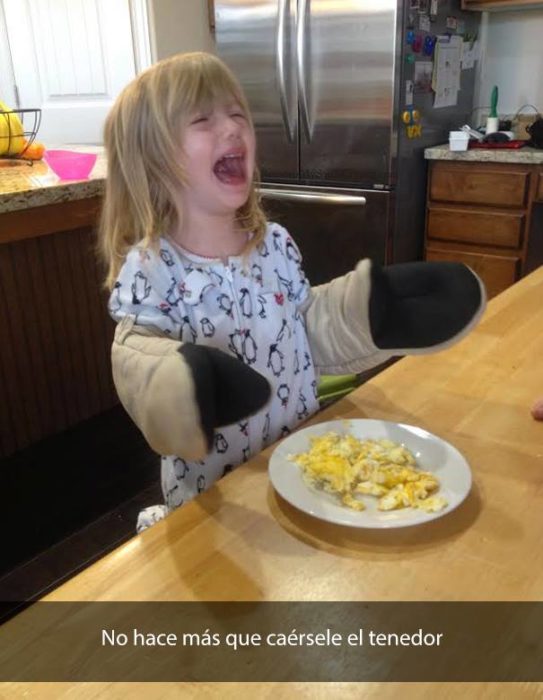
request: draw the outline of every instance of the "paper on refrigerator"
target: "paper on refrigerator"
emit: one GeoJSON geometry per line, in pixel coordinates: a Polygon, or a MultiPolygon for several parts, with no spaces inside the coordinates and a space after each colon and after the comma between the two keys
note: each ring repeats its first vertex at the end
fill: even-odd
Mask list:
{"type": "Polygon", "coordinates": [[[475,59],[474,52],[472,48],[472,43],[469,41],[463,41],[463,47],[461,61],[462,70],[470,69],[474,67],[475,63],[475,59]]]}
{"type": "Polygon", "coordinates": [[[432,82],[432,88],[435,93],[434,108],[439,108],[453,106],[457,104],[458,91],[460,90],[461,66],[463,43],[462,37],[458,36],[438,36],[435,48],[434,67],[432,82]]]}
{"type": "Polygon", "coordinates": [[[463,45],[462,58],[462,70],[474,68],[476,60],[479,60],[479,41],[464,41],[463,45]]]}

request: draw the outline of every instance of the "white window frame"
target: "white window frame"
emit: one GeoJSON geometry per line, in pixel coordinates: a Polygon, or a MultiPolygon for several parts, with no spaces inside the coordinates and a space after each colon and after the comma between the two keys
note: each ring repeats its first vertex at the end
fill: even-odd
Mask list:
{"type": "Polygon", "coordinates": [[[152,26],[152,14],[150,6],[150,0],[129,0],[130,6],[130,14],[131,18],[135,66],[137,74],[149,67],[156,61],[156,48],[152,39],[154,32],[151,32],[152,26]]]}

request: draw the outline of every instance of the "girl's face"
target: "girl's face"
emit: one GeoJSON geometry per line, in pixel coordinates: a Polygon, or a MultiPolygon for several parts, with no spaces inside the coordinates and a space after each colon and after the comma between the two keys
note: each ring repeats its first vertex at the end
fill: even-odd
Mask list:
{"type": "Polygon", "coordinates": [[[183,189],[183,206],[187,212],[231,216],[247,201],[252,183],[255,161],[255,137],[253,129],[239,104],[232,100],[222,105],[217,105],[207,110],[197,112],[191,115],[182,137],[182,161],[186,171],[188,184],[183,189]]]}

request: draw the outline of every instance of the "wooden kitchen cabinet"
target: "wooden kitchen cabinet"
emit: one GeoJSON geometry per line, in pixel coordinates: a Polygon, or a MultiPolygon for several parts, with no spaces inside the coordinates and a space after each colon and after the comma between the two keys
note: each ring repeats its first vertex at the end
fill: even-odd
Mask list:
{"type": "MultiPolygon", "coordinates": [[[[511,285],[527,272],[543,262],[543,252],[540,245],[529,245],[533,209],[539,200],[543,201],[543,169],[539,166],[511,163],[435,160],[430,163],[426,223],[425,258],[429,260],[458,261],[468,265],[478,273],[485,283],[489,297],[493,297],[511,285]]],[[[537,232],[532,237],[534,241],[539,236],[537,232]]]]}
{"type": "Polygon", "coordinates": [[[114,326],[107,312],[107,295],[103,287],[104,272],[97,261],[95,230],[102,199],[95,197],[0,213],[0,284],[3,300],[0,310],[0,324],[3,342],[0,346],[0,375],[3,392],[0,404],[0,457],[4,457],[112,408],[118,401],[112,380],[109,356],[114,326]]]}
{"type": "Polygon", "coordinates": [[[538,183],[537,188],[536,196],[536,200],[541,201],[543,201],[543,171],[540,171],[537,176],[538,183]]]}

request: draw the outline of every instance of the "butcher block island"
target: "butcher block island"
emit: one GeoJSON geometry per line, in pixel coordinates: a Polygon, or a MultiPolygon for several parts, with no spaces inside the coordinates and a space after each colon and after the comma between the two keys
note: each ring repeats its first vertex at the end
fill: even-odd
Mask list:
{"type": "MultiPolygon", "coordinates": [[[[326,420],[372,418],[412,425],[432,433],[454,445],[469,462],[474,482],[465,501],[455,510],[431,522],[401,529],[379,530],[336,525],[301,512],[277,495],[269,481],[268,464],[274,445],[213,485],[211,489],[91,566],[46,597],[51,601],[539,601],[543,592],[543,526],[540,498],[543,482],[543,423],[531,419],[530,406],[543,391],[543,271],[542,267],[492,299],[478,328],[453,348],[436,354],[402,359],[311,420],[310,425],[326,420]]],[[[430,698],[440,697],[485,698],[535,697],[541,687],[524,683],[500,685],[478,683],[455,686],[434,683],[349,685],[332,683],[310,687],[323,697],[430,698]]],[[[109,697],[146,697],[151,685],[67,684],[50,686],[6,684],[8,697],[65,697],[92,698],[102,691],[109,697]]],[[[284,697],[310,693],[309,686],[241,686],[185,685],[184,690],[192,697],[219,692],[229,697],[261,697],[266,693],[284,697]]],[[[517,642],[524,630],[510,627],[502,633],[517,642]]],[[[26,619],[31,625],[33,606],[5,625],[26,619]]],[[[176,697],[174,684],[161,686],[161,697],[176,697]]]]}
{"type": "Polygon", "coordinates": [[[425,259],[430,260],[453,260],[466,263],[482,277],[491,298],[543,263],[543,151],[529,147],[518,149],[472,149],[462,152],[450,151],[448,145],[425,149],[425,156],[429,161],[425,247],[425,259]]]}
{"type": "Polygon", "coordinates": [[[100,152],[90,179],[82,181],[60,181],[44,162],[0,161],[0,274],[3,302],[0,312],[3,341],[0,348],[0,369],[5,381],[5,400],[0,403],[0,457],[6,457],[50,435],[57,433],[113,406],[117,401],[111,379],[109,352],[114,325],[107,316],[106,299],[96,253],[96,229],[105,181],[105,159],[100,152]]]}

